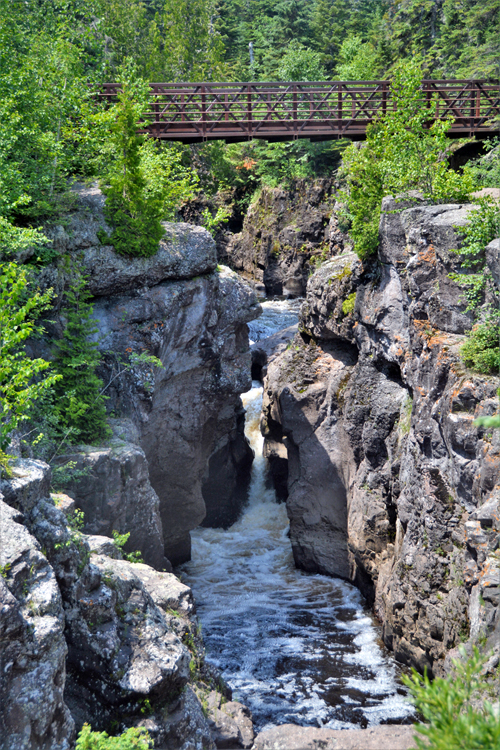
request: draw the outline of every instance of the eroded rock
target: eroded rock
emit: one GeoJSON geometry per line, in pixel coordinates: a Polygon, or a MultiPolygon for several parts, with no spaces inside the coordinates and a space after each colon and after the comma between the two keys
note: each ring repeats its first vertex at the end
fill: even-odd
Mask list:
{"type": "MultiPolygon", "coordinates": [[[[74,722],[64,701],[63,692],[65,683],[67,646],[63,635],[65,620],[62,600],[54,571],[43,554],[40,544],[24,525],[22,513],[4,502],[0,493],[0,666],[2,677],[0,681],[0,745],[3,750],[70,750],[74,739],[74,722]]],[[[36,506],[44,487],[47,473],[38,461],[33,467],[33,484],[30,483],[30,462],[26,461],[14,469],[17,478],[12,482],[3,482],[2,486],[11,501],[15,501],[16,493],[12,485],[18,488],[20,496],[15,506],[19,507],[24,503],[32,509],[36,506]]]]}
{"type": "Polygon", "coordinates": [[[232,236],[224,248],[223,262],[264,286],[266,294],[299,297],[305,293],[308,274],[318,259],[323,259],[341,251],[348,240],[340,230],[334,208],[335,200],[333,182],[328,179],[319,179],[312,182],[308,180],[297,180],[289,189],[264,187],[259,197],[249,208],[244,220],[242,232],[232,236]]]}
{"type": "Polygon", "coordinates": [[[111,420],[114,437],[102,447],[80,446],[74,454],[65,454],[64,461],[73,461],[77,470],[87,472],[81,479],[70,484],[69,488],[77,507],[84,512],[84,531],[91,535],[111,537],[113,529],[121,534],[130,533],[125,548],[127,552],[140,551],[145,561],[156,568],[170,567],[164,556],[164,545],[158,497],[149,480],[149,468],[144,452],[138,444],[139,436],[131,420],[111,420]]]}
{"type": "Polygon", "coordinates": [[[496,530],[500,459],[498,436],[474,425],[475,417],[498,411],[498,379],[468,373],[458,355],[464,332],[473,324],[462,290],[448,275],[459,269],[459,257],[453,251],[462,241],[453,227],[464,225],[473,206],[402,206],[389,197],[384,200],[380,229],[380,264],[364,267],[353,256],[340,256],[326,263],[310,280],[295,343],[269,367],[264,400],[264,430],[269,452],[279,456],[280,445],[288,460],[288,508],[295,559],[302,568],[342,575],[348,575],[368,597],[383,625],[383,639],[401,662],[442,673],[447,652],[463,639],[494,635],[498,628],[496,530]],[[330,535],[333,517],[341,529],[336,539],[330,535]],[[316,492],[316,481],[331,491],[316,492]]]}

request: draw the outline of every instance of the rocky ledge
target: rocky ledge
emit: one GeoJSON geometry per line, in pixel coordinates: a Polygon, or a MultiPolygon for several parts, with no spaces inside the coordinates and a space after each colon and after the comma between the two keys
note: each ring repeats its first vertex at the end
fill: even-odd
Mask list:
{"type": "MultiPolygon", "coordinates": [[[[472,205],[404,206],[388,197],[383,204],[378,259],[364,266],[354,254],[344,253],[325,263],[309,280],[297,335],[289,348],[269,365],[265,386],[263,426],[267,453],[281,467],[277,480],[283,495],[283,461],[287,469],[287,502],[294,558],[299,567],[352,579],[363,591],[381,622],[384,641],[400,661],[440,675],[445,669],[445,657],[461,642],[475,643],[482,638],[495,652],[490,667],[494,668],[500,656],[500,560],[497,541],[500,528],[500,433],[475,426],[475,417],[497,413],[499,378],[475,375],[466,369],[458,354],[472,320],[461,290],[448,276],[458,269],[459,257],[451,251],[461,243],[455,228],[465,223],[472,205]]],[[[485,258],[497,282],[498,248],[490,245],[485,258]]]]}
{"type": "MultiPolygon", "coordinates": [[[[217,264],[215,244],[207,230],[186,224],[165,224],[165,235],[155,256],[145,259],[124,258],[98,242],[97,231],[106,224],[102,211],[105,199],[97,188],[74,185],[75,209],[68,217],[67,226],[51,228],[47,233],[66,260],[46,267],[39,278],[41,286],[52,286],[58,294],[68,285],[72,266],[86,274],[93,299],[98,345],[103,357],[100,373],[106,390],[108,410],[119,418],[110,445],[84,447],[71,457],[81,469],[91,469],[91,474],[65,488],[85,512],[86,533],[107,535],[113,530],[131,533],[128,547],[140,550],[149,563],[161,569],[190,559],[190,530],[203,522],[222,527],[234,521],[241,509],[253,454],[243,433],[244,423],[240,394],[249,389],[251,365],[247,323],[261,313],[254,291],[229,269],[217,264]],[[147,353],[158,358],[162,367],[133,362],[131,356],[147,353]],[[136,512],[139,495],[142,499],[140,513],[136,512]]],[[[33,343],[33,353],[50,356],[50,343],[62,333],[64,312],[51,311],[47,339],[33,343]]]]}
{"type": "Polygon", "coordinates": [[[128,562],[108,537],[85,535],[74,526],[74,501],[62,495],[50,495],[50,468],[37,461],[18,461],[14,466],[14,479],[0,482],[0,667],[3,673],[0,688],[0,750],[69,750],[74,746],[75,732],[87,721],[97,730],[123,730],[130,726],[145,726],[160,750],[213,750],[226,747],[247,748],[253,744],[252,721],[247,709],[231,699],[230,692],[204,661],[204,651],[190,589],[169,573],[156,571],[148,565],[128,562]]]}

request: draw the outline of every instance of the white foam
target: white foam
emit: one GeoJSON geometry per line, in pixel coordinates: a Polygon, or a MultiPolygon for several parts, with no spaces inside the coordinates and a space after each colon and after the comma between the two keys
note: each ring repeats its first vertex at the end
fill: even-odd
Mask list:
{"type": "Polygon", "coordinates": [[[283,329],[296,324],[298,321],[298,315],[303,299],[295,299],[293,300],[267,300],[261,303],[263,311],[261,316],[248,324],[251,344],[266,338],[283,329]]]}
{"type": "Polygon", "coordinates": [[[209,660],[221,670],[234,695],[250,707],[258,730],[286,722],[349,729],[363,721],[375,724],[388,719],[399,720],[411,715],[412,709],[400,693],[394,663],[378,643],[379,634],[356,589],[343,581],[295,570],[288,533],[288,521],[285,504],[278,505],[266,479],[267,466],[262,454],[263,441],[259,428],[262,394],[261,384],[254,383],[251,391],[242,396],[247,413],[246,432],[256,453],[248,505],[242,517],[228,530],[199,528],[192,533],[192,561],[184,567],[184,574],[195,595],[209,660]]]}

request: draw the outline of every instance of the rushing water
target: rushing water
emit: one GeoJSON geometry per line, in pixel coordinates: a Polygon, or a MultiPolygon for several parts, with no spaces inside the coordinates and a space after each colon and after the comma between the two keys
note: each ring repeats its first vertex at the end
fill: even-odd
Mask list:
{"type": "Polygon", "coordinates": [[[298,313],[303,300],[301,299],[285,300],[273,299],[261,302],[263,311],[261,316],[248,324],[250,343],[254,343],[262,339],[267,337],[280,330],[296,324],[298,321],[298,313]]]}
{"type": "MultiPolygon", "coordinates": [[[[321,575],[311,575],[295,569],[288,534],[288,521],[284,504],[277,504],[266,477],[266,463],[262,456],[263,440],[259,429],[262,389],[257,381],[242,399],[247,412],[246,433],[255,452],[249,501],[242,517],[228,530],[200,528],[192,532],[192,561],[183,567],[184,577],[192,587],[201,619],[208,658],[221,670],[235,697],[251,708],[257,730],[285,723],[343,728],[402,721],[411,717],[413,712],[398,681],[395,663],[380,644],[378,631],[357,590],[348,583],[321,575]]],[[[269,321],[269,331],[278,330],[274,319],[269,321]]]]}

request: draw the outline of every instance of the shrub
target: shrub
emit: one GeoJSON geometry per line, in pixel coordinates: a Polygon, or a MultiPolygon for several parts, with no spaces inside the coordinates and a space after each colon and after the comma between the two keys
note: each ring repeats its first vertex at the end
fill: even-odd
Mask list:
{"type": "Polygon", "coordinates": [[[140,79],[134,80],[132,76],[126,74],[120,78],[121,90],[118,96],[118,102],[114,107],[115,121],[111,128],[117,159],[102,188],[106,198],[104,213],[107,220],[113,228],[109,236],[101,229],[98,235],[102,244],[111,244],[119,254],[148,257],[156,252],[163,233],[161,222],[161,201],[157,198],[146,200],[145,191],[146,184],[140,162],[140,148],[145,138],[137,134],[139,123],[147,102],[147,86],[140,79]]]}
{"type": "Polygon", "coordinates": [[[353,312],[355,307],[356,292],[352,292],[342,303],[342,310],[343,314],[347,316],[353,312]]]}
{"type": "Polygon", "coordinates": [[[467,311],[475,310],[481,302],[487,280],[492,277],[485,269],[485,249],[491,240],[500,235],[500,210],[497,203],[488,197],[479,200],[479,208],[471,211],[468,216],[468,223],[462,227],[456,227],[456,231],[464,236],[462,247],[453,251],[459,255],[462,269],[466,269],[465,273],[449,273],[450,278],[465,289],[465,296],[468,302],[467,311]]]}
{"type": "Polygon", "coordinates": [[[500,371],[500,316],[498,311],[489,314],[482,323],[476,324],[468,335],[467,339],[461,348],[460,353],[465,363],[474,370],[483,374],[498,374],[500,371]]]}
{"type": "Polygon", "coordinates": [[[426,739],[416,738],[418,747],[422,750],[490,750],[500,747],[500,718],[488,702],[484,701],[485,685],[484,676],[480,673],[486,659],[480,656],[476,647],[472,656],[466,660],[455,660],[453,673],[445,678],[437,678],[431,683],[427,675],[421,676],[413,668],[411,677],[403,675],[402,679],[409,689],[418,708],[428,725],[417,725],[417,731],[426,739]],[[471,704],[472,700],[481,701],[483,705],[482,710],[474,710],[471,704]]]}
{"type": "Polygon", "coordinates": [[[104,215],[113,229],[109,235],[102,229],[97,233],[102,244],[111,244],[119,254],[140,257],[149,257],[155,254],[164,231],[160,220],[173,217],[173,210],[181,200],[192,197],[197,180],[192,171],[181,165],[182,153],[173,147],[161,147],[136,132],[145,122],[142,118],[148,102],[149,85],[136,75],[134,66],[126,64],[118,80],[121,86],[117,104],[111,108],[111,150],[114,154],[108,174],[101,186],[106,198],[104,215]]]}
{"type": "Polygon", "coordinates": [[[27,417],[30,404],[40,398],[60,380],[60,376],[46,373],[50,363],[40,358],[30,360],[23,347],[27,338],[43,331],[43,326],[35,324],[36,318],[49,307],[53,295],[52,288],[43,293],[31,290],[27,269],[12,263],[0,264],[0,453],[5,456],[4,452],[10,441],[11,432],[27,417]]]}
{"type": "Polygon", "coordinates": [[[88,301],[90,296],[85,287],[85,277],[76,274],[66,295],[66,305],[65,310],[66,324],[62,337],[55,344],[56,355],[54,361],[54,368],[62,376],[54,390],[55,396],[54,411],[57,416],[60,431],[65,437],[70,436],[72,442],[86,442],[93,443],[109,436],[110,431],[107,425],[104,403],[106,397],[102,393],[103,384],[96,374],[96,369],[100,362],[97,342],[90,339],[98,331],[92,318],[92,307],[88,301]]]}
{"type": "Polygon", "coordinates": [[[84,724],[78,736],[76,743],[76,750],[147,750],[153,747],[153,743],[146,729],[142,728],[131,728],[117,737],[111,737],[105,732],[93,732],[88,724],[84,724]]]}
{"type": "Polygon", "coordinates": [[[365,258],[376,251],[378,243],[378,229],[381,199],[386,195],[406,195],[415,190],[421,192],[426,199],[433,202],[467,199],[474,185],[474,181],[470,170],[465,167],[461,175],[449,168],[446,161],[447,143],[446,133],[451,126],[451,120],[436,121],[428,128],[429,108],[433,106],[433,101],[427,101],[420,87],[422,78],[419,62],[415,60],[397,65],[391,84],[391,97],[395,107],[379,120],[368,126],[366,143],[361,147],[353,142],[344,152],[342,172],[348,186],[344,196],[348,211],[352,218],[350,234],[355,243],[355,250],[360,258],[365,258]]]}

